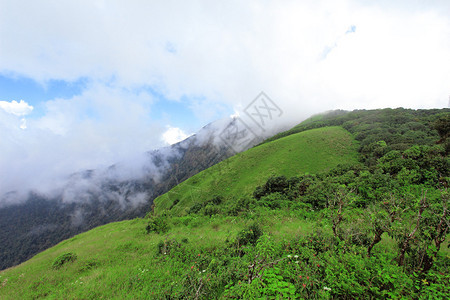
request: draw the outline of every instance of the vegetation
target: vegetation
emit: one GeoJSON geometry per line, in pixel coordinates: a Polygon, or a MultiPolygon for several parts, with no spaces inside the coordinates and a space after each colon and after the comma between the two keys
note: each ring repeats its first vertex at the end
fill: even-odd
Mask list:
{"type": "MultiPolygon", "coordinates": [[[[0,270],[16,265],[29,259],[38,253],[64,240],[91,229],[108,223],[138,217],[144,217],[149,210],[154,198],[165,193],[177,184],[230,156],[233,151],[224,147],[218,148],[210,141],[215,130],[207,126],[198,133],[204,142],[198,140],[194,135],[182,142],[174,145],[169,149],[164,148],[148,153],[148,159],[161,169],[157,172],[159,180],[155,182],[152,172],[138,180],[105,180],[96,184],[95,191],[83,192],[82,201],[71,202],[63,201],[63,194],[52,196],[30,192],[26,201],[6,206],[0,206],[0,270]],[[129,199],[136,193],[147,193],[148,202],[140,205],[129,199]],[[117,201],[117,193],[121,193],[125,201],[117,201]],[[168,152],[177,153],[169,157],[168,152]]],[[[72,175],[75,177],[90,178],[97,170],[90,170],[72,175]]],[[[14,192],[2,196],[14,198],[14,192]]],[[[112,165],[110,169],[116,168],[112,165]]]]}
{"type": "MultiPolygon", "coordinates": [[[[407,143],[400,139],[388,139],[396,131],[399,123],[379,121],[382,131],[361,129],[353,132],[355,138],[359,137],[359,145],[348,139],[350,135],[339,126],[300,131],[263,144],[196,175],[157,200],[155,208],[145,218],[109,224],[79,235],[43,252],[19,266],[0,272],[0,298],[11,299],[43,298],[88,299],[106,298],[205,299],[223,298],[318,299],[371,299],[375,298],[446,299],[450,293],[450,265],[448,204],[449,160],[446,144],[447,134],[444,130],[448,113],[422,111],[415,121],[429,127],[415,126],[407,143]],[[331,149],[337,154],[315,164],[321,156],[297,153],[299,148],[325,155],[331,149]],[[355,150],[359,146],[359,162],[355,150]]],[[[345,116],[347,124],[358,121],[361,127],[366,119],[357,114],[350,118],[341,112],[331,117],[318,117],[299,126],[310,126],[316,122],[340,122],[345,116]]],[[[412,112],[399,109],[363,113],[378,120],[406,120],[403,115],[412,112]]]]}
{"type": "Polygon", "coordinates": [[[167,193],[155,199],[154,203],[158,212],[168,210],[170,215],[184,215],[207,206],[212,210],[216,204],[207,202],[215,197],[220,196],[224,204],[233,206],[251,196],[255,188],[263,183],[271,176],[281,174],[287,176],[292,176],[305,172],[315,173],[333,168],[342,162],[356,163],[358,161],[357,144],[349,133],[341,127],[334,126],[306,131],[289,136],[271,143],[265,144],[234,156],[194,176],[175,187],[167,193]],[[176,200],[177,205],[173,205],[176,200]]]}

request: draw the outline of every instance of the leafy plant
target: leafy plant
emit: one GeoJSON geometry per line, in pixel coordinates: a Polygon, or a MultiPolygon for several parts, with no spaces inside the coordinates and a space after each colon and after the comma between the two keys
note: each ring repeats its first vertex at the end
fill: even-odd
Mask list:
{"type": "Polygon", "coordinates": [[[56,258],[52,264],[52,268],[57,270],[58,269],[59,269],[64,265],[68,263],[74,262],[77,258],[77,255],[71,252],[67,252],[67,253],[62,254],[56,258]]]}
{"type": "Polygon", "coordinates": [[[153,232],[159,233],[158,234],[167,232],[169,230],[169,226],[167,222],[166,217],[160,216],[158,217],[151,217],[149,221],[148,220],[148,225],[146,226],[146,230],[147,234],[153,232]]]}
{"type": "Polygon", "coordinates": [[[238,233],[236,240],[238,246],[243,246],[248,244],[255,245],[259,238],[263,233],[263,232],[259,225],[257,224],[253,224],[238,233]]]}

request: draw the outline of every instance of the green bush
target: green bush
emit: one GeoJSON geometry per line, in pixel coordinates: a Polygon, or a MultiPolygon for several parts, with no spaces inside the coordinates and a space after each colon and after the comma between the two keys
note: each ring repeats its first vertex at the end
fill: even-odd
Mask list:
{"type": "Polygon", "coordinates": [[[206,202],[206,204],[219,205],[223,202],[223,197],[221,196],[216,196],[212,198],[206,202]]]}
{"type": "Polygon", "coordinates": [[[286,191],[289,187],[289,183],[286,177],[284,176],[271,176],[263,186],[260,186],[256,188],[253,194],[254,198],[259,199],[264,196],[273,193],[277,192],[281,193],[285,193],[286,191]]]}
{"type": "Polygon", "coordinates": [[[77,255],[73,253],[69,252],[61,255],[56,258],[53,263],[52,266],[53,269],[59,269],[64,265],[68,263],[73,262],[77,259],[77,255]]]}
{"type": "Polygon", "coordinates": [[[194,214],[199,213],[202,208],[203,208],[203,204],[201,203],[197,203],[195,204],[189,209],[188,213],[190,214],[194,214]]]}
{"type": "Polygon", "coordinates": [[[273,209],[279,209],[283,207],[288,207],[290,202],[286,196],[278,192],[276,192],[263,196],[257,203],[258,205],[266,207],[273,209]]]}
{"type": "Polygon", "coordinates": [[[152,217],[149,221],[148,225],[146,226],[146,230],[147,234],[153,232],[155,232],[159,234],[167,232],[169,230],[169,226],[166,220],[166,217],[161,217],[152,217]]]}
{"type": "Polygon", "coordinates": [[[258,224],[253,224],[239,232],[236,239],[238,246],[243,246],[248,244],[255,245],[260,236],[264,233],[258,224]]]}

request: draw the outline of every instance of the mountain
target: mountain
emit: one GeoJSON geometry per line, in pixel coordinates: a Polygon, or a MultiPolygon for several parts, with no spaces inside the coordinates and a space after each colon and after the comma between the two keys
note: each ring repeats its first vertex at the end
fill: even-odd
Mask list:
{"type": "Polygon", "coordinates": [[[196,204],[205,202],[215,197],[221,197],[224,203],[235,201],[234,195],[238,195],[243,198],[252,196],[254,189],[265,182],[271,176],[282,174],[289,177],[304,172],[316,173],[334,168],[341,163],[354,163],[358,162],[357,145],[350,133],[340,126],[319,128],[294,134],[270,143],[263,144],[238,154],[195,175],[154,200],[157,211],[169,210],[176,199],[177,203],[170,211],[179,214],[186,214],[188,209],[196,204]]]}
{"type": "Polygon", "coordinates": [[[4,194],[0,202],[0,269],[16,265],[63,240],[90,229],[110,222],[141,217],[149,211],[154,199],[179,183],[232,155],[237,151],[241,151],[261,141],[261,137],[254,137],[245,127],[241,132],[240,140],[248,140],[246,144],[240,146],[232,145],[221,136],[229,128],[233,128],[239,120],[235,118],[216,121],[202,128],[199,132],[183,141],[167,147],[147,152],[137,162],[121,162],[102,170],[88,170],[71,175],[62,186],[50,192],[30,191],[24,200],[15,199],[18,193],[12,192],[4,194]]]}
{"type": "Polygon", "coordinates": [[[42,252],[20,265],[0,272],[0,299],[64,298],[69,299],[125,298],[178,299],[278,298],[289,299],[372,299],[384,298],[445,299],[450,292],[450,250],[447,237],[450,229],[448,211],[450,171],[450,162],[446,146],[450,121],[450,109],[428,110],[383,109],[326,114],[316,116],[246,151],[229,158],[189,178],[155,200],[155,206],[145,217],[107,224],[70,238],[42,252]]]}

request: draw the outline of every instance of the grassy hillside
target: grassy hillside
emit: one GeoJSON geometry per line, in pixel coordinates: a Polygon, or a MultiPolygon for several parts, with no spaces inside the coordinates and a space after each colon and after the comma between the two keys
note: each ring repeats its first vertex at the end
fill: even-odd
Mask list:
{"type": "MultiPolygon", "coordinates": [[[[151,289],[164,290],[166,282],[157,283],[163,273],[170,272],[173,266],[158,264],[157,273],[154,264],[158,261],[155,257],[161,237],[156,234],[145,235],[145,219],[136,219],[102,226],[63,242],[19,266],[0,273],[0,297],[13,299],[49,296],[59,298],[92,298],[127,297],[130,290],[137,293],[134,281],[144,277],[156,284],[151,289]],[[78,258],[59,269],[52,268],[53,261],[65,253],[74,253],[78,258]]],[[[292,176],[305,172],[314,173],[327,170],[343,162],[357,162],[356,144],[349,133],[340,127],[328,127],[300,133],[248,150],[196,175],[173,189],[167,194],[156,199],[157,210],[162,211],[170,206],[175,198],[181,201],[172,209],[182,215],[186,215],[188,209],[193,203],[205,200],[215,195],[223,195],[229,200],[238,195],[251,195],[256,186],[263,184],[272,175],[281,175],[292,176]]],[[[184,240],[203,249],[216,246],[233,237],[251,221],[234,217],[216,217],[212,219],[198,216],[198,218],[172,219],[172,228],[165,236],[178,240],[184,240]]],[[[277,238],[294,235],[310,230],[310,224],[300,219],[279,215],[270,215],[265,217],[265,230],[276,233],[277,238]]],[[[149,291],[138,291],[140,296],[148,295],[149,291]]]]}
{"type": "MultiPolygon", "coordinates": [[[[177,225],[163,236],[155,233],[145,234],[145,219],[138,219],[113,223],[99,227],[65,241],[39,254],[19,266],[0,272],[0,299],[31,299],[47,297],[51,299],[137,299],[163,297],[167,294],[175,294],[177,289],[174,285],[183,285],[184,276],[192,272],[190,266],[206,258],[208,250],[221,247],[226,239],[233,237],[251,221],[232,217],[218,217],[213,218],[201,217],[188,221],[181,219],[171,220],[177,225]],[[159,244],[169,240],[181,241],[187,245],[189,250],[180,254],[189,266],[180,268],[180,263],[173,262],[159,252],[159,244]],[[58,269],[52,267],[56,259],[66,253],[73,253],[78,257],[74,262],[68,262],[58,269]]],[[[311,230],[311,226],[304,221],[287,216],[265,216],[267,229],[277,234],[280,239],[284,236],[297,235],[311,230]]]]}
{"type": "MultiPolygon", "coordinates": [[[[366,134],[363,140],[374,140],[370,148],[361,148],[350,133],[341,127],[324,127],[287,134],[229,159],[192,177],[157,199],[156,208],[147,218],[109,224],[79,235],[43,252],[19,266],[0,272],[0,299],[34,299],[38,298],[61,299],[243,299],[396,299],[401,298],[424,299],[446,299],[450,293],[450,252],[448,240],[449,224],[448,206],[450,195],[447,190],[450,180],[450,161],[444,146],[447,135],[440,133],[439,145],[416,142],[437,140],[434,129],[412,124],[419,131],[407,133],[416,145],[403,150],[392,150],[393,140],[378,140],[381,136],[388,137],[396,123],[383,124],[366,132],[367,126],[354,131],[354,135],[366,134]],[[364,154],[376,160],[364,160],[364,154]],[[191,209],[199,204],[200,209],[191,209]]],[[[446,128],[450,119],[441,118],[441,128],[446,128]]],[[[388,118],[402,118],[401,112],[388,118]]]]}
{"type": "Polygon", "coordinates": [[[202,202],[216,196],[222,196],[227,200],[236,196],[241,197],[250,196],[256,187],[264,183],[272,175],[283,175],[289,177],[303,173],[316,173],[328,170],[342,163],[357,163],[358,156],[356,151],[357,145],[350,133],[340,127],[335,126],[311,130],[291,135],[273,142],[264,144],[239,154],[216,165],[194,176],[177,186],[167,193],[155,199],[156,211],[161,211],[170,208],[176,199],[180,201],[172,208],[172,212],[178,214],[186,214],[186,210],[195,203],[202,202]]]}

